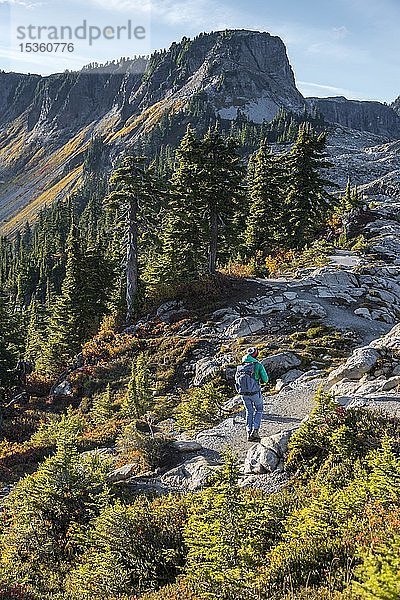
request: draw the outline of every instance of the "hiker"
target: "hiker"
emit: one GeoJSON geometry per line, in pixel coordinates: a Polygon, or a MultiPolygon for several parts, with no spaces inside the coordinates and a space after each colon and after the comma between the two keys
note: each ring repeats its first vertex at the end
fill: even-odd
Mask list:
{"type": "Polygon", "coordinates": [[[247,440],[251,442],[257,442],[261,440],[259,433],[263,411],[263,400],[261,388],[261,384],[269,382],[269,378],[264,366],[257,360],[258,350],[256,347],[249,347],[242,360],[242,364],[237,367],[235,379],[237,392],[242,398],[246,411],[247,440]]]}

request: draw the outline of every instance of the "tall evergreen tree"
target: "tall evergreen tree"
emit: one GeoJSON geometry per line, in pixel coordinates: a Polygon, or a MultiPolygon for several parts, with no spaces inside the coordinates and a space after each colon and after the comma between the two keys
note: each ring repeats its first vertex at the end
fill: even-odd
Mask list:
{"type": "Polygon", "coordinates": [[[58,373],[65,368],[72,357],[80,350],[82,343],[96,332],[99,322],[105,311],[105,303],[110,281],[107,273],[106,266],[100,254],[100,250],[85,253],[82,248],[82,241],[77,226],[73,224],[67,240],[67,252],[66,275],[62,285],[61,295],[57,297],[51,311],[47,333],[47,340],[43,353],[38,362],[38,367],[51,375],[58,373]]]}
{"type": "Polygon", "coordinates": [[[25,358],[31,362],[34,365],[41,354],[45,344],[48,315],[45,304],[43,304],[35,298],[33,298],[29,307],[28,314],[29,319],[26,334],[26,343],[25,358]]]}
{"type": "Polygon", "coordinates": [[[128,389],[122,404],[122,410],[129,418],[139,418],[144,416],[147,411],[151,409],[153,403],[152,386],[152,378],[149,366],[149,356],[144,353],[140,353],[132,362],[131,376],[128,385],[128,389]]]}
{"type": "Polygon", "coordinates": [[[259,254],[264,258],[274,250],[282,243],[285,233],[282,222],[284,217],[282,204],[285,187],[285,173],[282,158],[273,154],[266,144],[262,142],[251,163],[253,171],[249,178],[249,213],[247,219],[247,225],[245,233],[245,243],[248,253],[253,257],[259,254]]]}
{"type": "Polygon", "coordinates": [[[79,235],[76,225],[72,225],[67,241],[67,253],[66,276],[62,285],[61,295],[56,300],[51,313],[47,335],[47,343],[42,356],[39,361],[39,368],[53,375],[64,369],[72,357],[78,352],[85,337],[87,325],[82,318],[83,307],[86,301],[85,294],[83,260],[79,235]]]}
{"type": "Polygon", "coordinates": [[[23,352],[23,344],[22,323],[19,314],[12,311],[11,307],[2,294],[0,292],[0,387],[6,387],[15,383],[13,371],[16,365],[18,359],[18,355],[23,352]]]}
{"type": "Polygon", "coordinates": [[[324,172],[332,166],[326,156],[326,134],[316,135],[309,124],[304,124],[300,128],[296,142],[287,159],[288,177],[288,183],[285,204],[285,210],[287,214],[287,234],[288,246],[294,248],[302,248],[315,239],[316,234],[324,223],[327,216],[330,204],[333,200],[332,196],[326,189],[335,187],[333,183],[324,177],[324,172]]]}
{"type": "Polygon", "coordinates": [[[177,283],[183,283],[196,278],[204,271],[204,229],[201,214],[199,208],[201,199],[198,187],[199,155],[199,142],[196,137],[193,129],[189,127],[181,142],[176,154],[177,162],[171,180],[168,206],[163,221],[158,252],[148,269],[148,277],[151,283],[167,285],[177,283]]]}
{"type": "Polygon", "coordinates": [[[86,296],[86,301],[83,307],[83,318],[87,325],[86,334],[94,334],[97,330],[100,324],[101,319],[108,310],[109,298],[109,293],[115,283],[116,275],[112,261],[106,256],[102,245],[99,244],[95,247],[91,246],[87,248],[83,258],[84,278],[84,285],[86,296]]]}
{"type": "Polygon", "coordinates": [[[225,140],[216,128],[207,132],[200,144],[200,150],[199,179],[198,183],[201,200],[201,209],[206,218],[206,231],[208,246],[208,270],[210,274],[215,274],[217,266],[218,252],[222,236],[228,245],[235,214],[239,207],[241,185],[244,175],[244,171],[235,141],[231,139],[225,140]]]}
{"type": "Polygon", "coordinates": [[[201,141],[197,138],[192,128],[189,127],[177,151],[177,164],[172,177],[170,201],[163,228],[160,258],[158,262],[158,280],[166,282],[183,282],[195,279],[205,272],[215,274],[219,251],[225,249],[226,255],[237,239],[234,230],[235,217],[239,208],[239,193],[244,173],[236,143],[232,139],[226,140],[216,129],[209,130],[201,141]]]}
{"type": "Polygon", "coordinates": [[[126,156],[119,167],[113,173],[110,180],[112,190],[106,200],[106,206],[117,209],[121,217],[120,222],[123,228],[126,259],[125,263],[126,281],[126,324],[132,323],[138,297],[139,283],[139,244],[140,228],[146,225],[149,221],[151,213],[157,210],[156,201],[158,190],[152,170],[146,167],[144,157],[126,156]]]}

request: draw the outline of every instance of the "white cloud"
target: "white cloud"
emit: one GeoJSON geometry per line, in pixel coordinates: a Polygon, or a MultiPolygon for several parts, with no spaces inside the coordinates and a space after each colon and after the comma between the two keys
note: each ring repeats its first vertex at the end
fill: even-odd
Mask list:
{"type": "Polygon", "coordinates": [[[28,9],[37,7],[42,5],[42,2],[37,2],[33,0],[0,0],[0,5],[7,5],[11,7],[14,6],[19,6],[23,7],[28,8],[28,9]]]}
{"type": "Polygon", "coordinates": [[[308,45],[305,49],[306,53],[313,56],[317,55],[322,56],[324,60],[331,59],[342,62],[344,61],[348,61],[353,65],[370,65],[371,60],[370,49],[361,47],[357,45],[345,43],[341,40],[327,40],[325,34],[325,39],[320,39],[308,45]]]}
{"type": "Polygon", "coordinates": [[[365,99],[365,95],[363,95],[351,90],[339,87],[311,82],[303,81],[297,81],[297,86],[304,96],[315,96],[319,97],[340,96],[344,96],[351,99],[365,99]]]}
{"type": "Polygon", "coordinates": [[[234,18],[234,12],[226,6],[219,5],[213,0],[89,0],[92,5],[98,6],[105,10],[139,14],[162,19],[163,21],[172,25],[188,24],[194,27],[209,28],[224,27],[234,18]]]}

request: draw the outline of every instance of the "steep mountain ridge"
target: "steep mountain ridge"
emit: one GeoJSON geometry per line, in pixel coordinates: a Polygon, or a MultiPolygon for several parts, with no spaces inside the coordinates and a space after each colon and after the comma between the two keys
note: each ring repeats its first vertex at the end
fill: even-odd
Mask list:
{"type": "MultiPolygon", "coordinates": [[[[7,234],[17,231],[26,220],[32,221],[41,208],[79,188],[82,182],[86,155],[94,136],[100,136],[105,142],[106,162],[111,163],[113,158],[144,135],[149,134],[164,118],[168,119],[175,115],[182,121],[199,125],[206,114],[225,121],[241,118],[258,123],[271,120],[281,108],[301,114],[308,108],[315,107],[331,122],[357,130],[363,130],[357,143],[365,148],[384,144],[400,135],[400,118],[392,107],[377,103],[350,101],[343,99],[304,99],[296,87],[294,74],[289,62],[285,46],[281,39],[264,32],[240,30],[230,30],[200,35],[192,40],[185,38],[179,43],[174,43],[168,51],[155,52],[150,58],[141,57],[105,65],[92,65],[78,72],[65,72],[46,77],[0,72],[0,231],[7,234]]],[[[363,184],[369,183],[362,170],[356,177],[363,184]]],[[[374,179],[387,175],[386,165],[382,171],[374,172],[374,179]]]]}
{"type": "Polygon", "coordinates": [[[340,96],[338,97],[320,98],[312,97],[306,99],[310,107],[316,107],[329,123],[336,123],[349,128],[386,136],[390,139],[396,139],[400,138],[400,115],[396,112],[394,107],[388,106],[379,102],[353,100],[349,100],[344,97],[340,96]]]}
{"type": "Polygon", "coordinates": [[[305,101],[297,89],[283,41],[266,33],[239,30],[201,35],[193,40],[183,39],[181,43],[172,45],[169,51],[155,52],[150,59],[141,58],[126,62],[122,67],[96,68],[44,77],[11,73],[0,73],[0,105],[2,115],[0,125],[0,216],[4,232],[13,232],[26,220],[31,220],[41,207],[68,193],[80,185],[85,151],[93,135],[102,135],[110,148],[128,145],[144,132],[149,132],[164,115],[190,110],[189,104],[201,94],[203,103],[224,118],[234,118],[240,109],[255,121],[272,118],[282,106],[295,111],[303,111],[305,101]]]}

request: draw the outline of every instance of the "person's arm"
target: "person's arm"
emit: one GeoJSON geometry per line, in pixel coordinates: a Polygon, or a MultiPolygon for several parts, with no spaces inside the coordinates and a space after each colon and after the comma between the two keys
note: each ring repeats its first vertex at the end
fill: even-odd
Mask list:
{"type": "Polygon", "coordinates": [[[260,382],[265,384],[268,383],[269,379],[269,377],[262,363],[259,363],[259,370],[260,382]]]}

